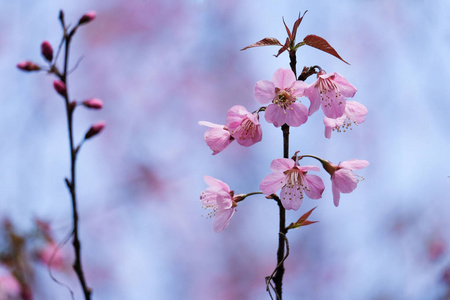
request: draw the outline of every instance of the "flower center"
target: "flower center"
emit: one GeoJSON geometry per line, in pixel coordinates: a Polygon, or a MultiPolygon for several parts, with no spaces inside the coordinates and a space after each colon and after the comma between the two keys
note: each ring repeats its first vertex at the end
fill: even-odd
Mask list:
{"type": "Polygon", "coordinates": [[[285,172],[286,176],[286,184],[283,188],[284,192],[280,196],[285,200],[292,200],[297,198],[299,199],[303,199],[303,191],[308,188],[304,185],[304,181],[303,172],[295,167],[292,169],[288,170],[285,172]]]}
{"type": "Polygon", "coordinates": [[[278,88],[276,88],[276,92],[277,94],[273,100],[272,102],[285,110],[289,108],[290,108],[291,104],[295,102],[297,98],[293,95],[291,93],[290,87],[283,90],[281,90],[278,88]]]}
{"type": "Polygon", "coordinates": [[[334,81],[330,78],[322,79],[322,77],[319,81],[318,86],[322,100],[326,102],[326,106],[330,106],[334,99],[335,100],[339,101],[338,104],[342,104],[341,100],[342,96],[341,92],[339,88],[334,81]],[[334,93],[334,98],[333,96],[334,93]]]}
{"type": "Polygon", "coordinates": [[[252,139],[254,138],[254,134],[256,130],[256,126],[252,121],[247,118],[241,122],[241,123],[232,133],[233,136],[237,131],[239,134],[239,139],[242,140],[248,139],[252,139]]]}

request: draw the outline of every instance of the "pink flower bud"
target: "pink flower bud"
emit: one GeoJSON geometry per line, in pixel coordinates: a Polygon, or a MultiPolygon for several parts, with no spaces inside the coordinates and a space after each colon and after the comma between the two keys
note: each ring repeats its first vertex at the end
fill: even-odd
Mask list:
{"type": "Polygon", "coordinates": [[[98,134],[102,131],[105,126],[105,122],[103,121],[101,121],[97,123],[91,126],[91,127],[88,131],[85,136],[85,139],[88,139],[98,134]]]}
{"type": "Polygon", "coordinates": [[[37,65],[30,61],[25,61],[17,64],[17,68],[24,71],[39,71],[41,68],[37,65]]]}
{"type": "Polygon", "coordinates": [[[67,95],[67,89],[65,83],[61,81],[57,80],[56,79],[53,83],[55,89],[58,93],[59,94],[64,97],[67,95]]]}
{"type": "Polygon", "coordinates": [[[95,109],[101,109],[103,107],[103,103],[102,100],[95,98],[91,98],[93,99],[84,100],[86,101],[82,102],[83,105],[88,108],[95,109]]]}
{"type": "Polygon", "coordinates": [[[90,22],[95,19],[96,15],[96,13],[92,11],[86,13],[81,17],[79,21],[79,25],[80,25],[90,22]]]}
{"type": "Polygon", "coordinates": [[[51,62],[53,58],[53,50],[51,45],[48,41],[44,41],[41,45],[41,52],[44,57],[47,61],[51,62]]]}

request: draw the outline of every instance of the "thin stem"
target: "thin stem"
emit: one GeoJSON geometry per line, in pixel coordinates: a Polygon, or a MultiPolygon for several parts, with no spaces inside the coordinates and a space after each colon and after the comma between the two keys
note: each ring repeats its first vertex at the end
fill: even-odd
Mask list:
{"type": "MultiPolygon", "coordinates": [[[[285,270],[284,266],[285,254],[286,235],[287,231],[286,226],[286,211],[282,204],[278,198],[277,203],[279,207],[279,235],[277,255],[277,262],[276,273],[273,279],[275,286],[275,291],[277,300],[282,300],[282,288],[283,278],[285,270]]],[[[283,158],[289,158],[289,127],[286,123],[281,127],[283,134],[283,158]]],[[[297,77],[296,68],[297,61],[296,58],[296,51],[289,51],[290,62],[290,66],[296,77],[297,77]]]]}
{"type": "Polygon", "coordinates": [[[66,84],[66,92],[64,96],[66,107],[68,129],[71,161],[71,176],[70,180],[65,180],[67,181],[72,200],[73,220],[73,244],[75,255],[75,261],[73,265],[73,268],[80,282],[86,300],[90,300],[92,291],[87,285],[82,266],[81,255],[81,243],[79,237],[78,223],[79,219],[77,206],[76,189],[76,162],[77,152],[74,146],[73,131],[73,115],[74,107],[71,105],[68,94],[68,84],[67,80],[68,68],[69,52],[71,39],[75,31],[74,28],[68,35],[64,23],[64,19],[61,17],[61,21],[64,31],[65,48],[64,63],[64,69],[61,80],[66,84]]]}

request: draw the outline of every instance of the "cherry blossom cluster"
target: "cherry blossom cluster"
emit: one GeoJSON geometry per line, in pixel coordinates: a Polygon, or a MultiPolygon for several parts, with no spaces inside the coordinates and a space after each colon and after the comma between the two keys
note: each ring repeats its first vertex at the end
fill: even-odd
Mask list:
{"type": "MultiPolygon", "coordinates": [[[[330,140],[332,131],[341,132],[351,129],[352,124],[358,125],[364,122],[367,110],[363,104],[347,100],[355,96],[357,89],[341,75],[335,72],[327,73],[319,66],[305,67],[301,75],[297,77],[295,71],[296,58],[295,53],[300,46],[308,45],[331,54],[345,62],[325,40],[309,34],[301,43],[295,44],[295,37],[303,15],[296,22],[292,31],[285,25],[289,37],[284,45],[274,38],[266,38],[243,49],[271,45],[281,46],[278,55],[287,50],[291,59],[291,69],[280,68],[275,71],[271,80],[259,80],[254,87],[254,99],[263,106],[252,112],[240,105],[233,106],[227,113],[225,124],[221,125],[200,120],[199,124],[209,127],[204,136],[204,140],[215,155],[223,151],[234,141],[243,146],[248,147],[263,140],[259,114],[264,112],[265,121],[277,127],[299,127],[307,122],[309,117],[320,110],[324,113],[323,122],[325,126],[325,137],[330,140]],[[317,76],[316,80],[308,84],[304,81],[313,74],[317,76]]],[[[321,170],[317,165],[300,165],[300,161],[305,158],[312,158],[321,163],[322,168],[330,175],[334,206],[339,206],[340,194],[353,192],[362,178],[352,172],[370,165],[367,161],[354,159],[341,162],[336,165],[329,161],[313,155],[298,155],[298,150],[292,158],[287,157],[274,159],[270,166],[273,173],[262,179],[259,192],[235,196],[226,183],[209,176],[205,176],[205,181],[209,186],[201,195],[200,199],[203,206],[211,210],[214,217],[213,229],[216,233],[227,227],[236,209],[237,203],[249,195],[259,193],[273,199],[279,199],[286,210],[296,210],[300,208],[305,195],[312,199],[320,199],[326,186],[320,177],[309,172],[321,170]],[[281,190],[280,196],[275,194],[281,190]]]]}
{"type": "MultiPolygon", "coordinates": [[[[254,97],[257,102],[268,105],[250,113],[245,107],[238,105],[232,107],[227,114],[225,125],[220,125],[200,120],[199,124],[210,127],[205,133],[204,138],[214,155],[222,151],[235,140],[241,145],[248,147],[262,140],[262,133],[259,121],[259,113],[264,111],[264,119],[278,128],[284,124],[293,127],[298,127],[307,122],[309,116],[316,112],[321,108],[324,114],[325,137],[330,139],[332,130],[340,131],[348,129],[353,124],[357,125],[363,122],[367,113],[365,106],[355,101],[346,101],[355,95],[357,89],[338,73],[326,73],[321,69],[317,74],[317,80],[309,85],[303,81],[297,80],[292,70],[279,68],[273,75],[272,81],[266,80],[258,81],[254,88],[254,97]],[[309,99],[309,109],[301,102],[302,99],[309,99]]],[[[282,158],[272,160],[271,167],[272,173],[263,179],[260,186],[262,193],[268,196],[274,194],[281,189],[280,199],[285,209],[299,210],[305,195],[312,199],[320,199],[325,187],[320,176],[307,174],[311,171],[320,171],[318,166],[299,166],[299,160],[305,157],[313,157],[320,161],[323,167],[331,176],[333,196],[335,206],[339,205],[340,193],[350,193],[355,189],[360,178],[352,171],[366,167],[369,163],[364,160],[351,160],[342,162],[337,165],[317,157],[308,155],[302,156],[295,155],[294,159],[282,158]]],[[[204,207],[212,209],[216,212],[213,228],[216,232],[223,230],[228,224],[235,211],[236,201],[228,185],[219,180],[205,175],[205,181],[210,187],[201,194],[201,201],[204,207]]]]}

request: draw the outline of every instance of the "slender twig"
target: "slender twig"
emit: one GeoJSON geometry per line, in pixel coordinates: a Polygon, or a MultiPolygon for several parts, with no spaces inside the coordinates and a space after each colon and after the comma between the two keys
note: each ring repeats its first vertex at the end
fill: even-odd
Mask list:
{"type": "Polygon", "coordinates": [[[73,268],[80,282],[86,300],[90,300],[92,291],[88,286],[85,277],[82,265],[81,254],[81,243],[79,237],[79,232],[78,223],[79,219],[77,206],[76,189],[76,166],[77,150],[74,146],[73,131],[73,115],[74,107],[70,102],[68,87],[68,66],[70,43],[77,27],[74,27],[68,34],[65,25],[63,15],[61,11],[60,18],[64,33],[64,69],[61,78],[62,82],[64,82],[66,86],[66,93],[64,93],[64,97],[66,106],[67,121],[69,138],[71,163],[71,176],[70,180],[66,179],[67,184],[71,195],[73,215],[72,214],[73,222],[73,244],[75,255],[75,261],[73,265],[73,268]]]}
{"type": "Polygon", "coordinates": [[[280,232],[279,234],[283,239],[286,245],[286,253],[283,258],[274,270],[272,274],[270,276],[266,277],[266,289],[269,293],[270,297],[273,299],[271,294],[270,291],[269,284],[275,292],[277,299],[281,299],[281,293],[273,286],[271,282],[274,277],[275,274],[282,265],[289,255],[289,245],[288,240],[285,233],[280,232]]]}

